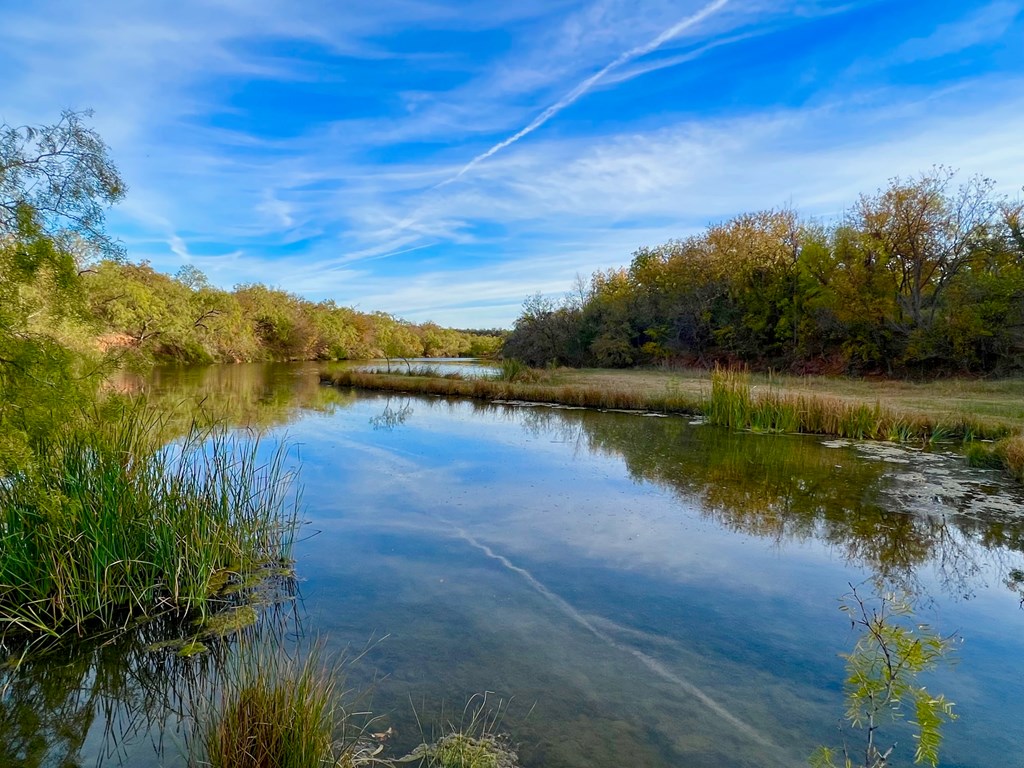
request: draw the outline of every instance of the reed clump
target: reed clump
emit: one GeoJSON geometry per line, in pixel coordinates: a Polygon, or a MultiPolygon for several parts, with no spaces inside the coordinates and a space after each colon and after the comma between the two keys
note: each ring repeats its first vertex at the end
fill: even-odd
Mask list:
{"type": "Polygon", "coordinates": [[[989,445],[974,443],[970,444],[967,451],[968,461],[972,466],[999,469],[1003,471],[1020,482],[1024,482],[1024,434],[1018,434],[998,441],[989,445]]]}
{"type": "Polygon", "coordinates": [[[300,662],[273,647],[242,652],[224,671],[216,696],[211,700],[208,710],[197,716],[188,764],[194,768],[311,768],[354,765],[352,747],[335,740],[336,732],[344,728],[345,714],[337,703],[335,670],[324,669],[314,652],[300,662]]]}
{"type": "Polygon", "coordinates": [[[442,736],[432,743],[423,743],[408,756],[397,761],[403,763],[417,758],[420,768],[519,768],[519,757],[507,736],[498,730],[509,703],[500,699],[495,707],[490,706],[489,693],[475,694],[467,703],[459,724],[448,723],[442,736]]]}
{"type": "Polygon", "coordinates": [[[965,416],[945,421],[934,419],[922,414],[903,414],[884,408],[877,402],[872,405],[848,401],[835,397],[800,394],[784,394],[769,386],[763,393],[755,393],[748,372],[718,368],[711,375],[711,392],[706,402],[705,415],[710,423],[731,428],[755,431],[818,434],[846,438],[931,443],[953,440],[970,441],[977,437],[1003,435],[1006,431],[970,419],[965,416]]]}
{"type": "Polygon", "coordinates": [[[264,454],[258,439],[242,438],[192,425],[185,438],[162,448],[163,417],[139,407],[128,407],[114,418],[97,416],[59,431],[45,441],[32,465],[0,479],[0,636],[9,632],[57,636],[71,631],[81,634],[93,628],[108,628],[169,609],[206,616],[218,574],[244,573],[287,558],[297,513],[290,499],[283,447],[264,454]]]}

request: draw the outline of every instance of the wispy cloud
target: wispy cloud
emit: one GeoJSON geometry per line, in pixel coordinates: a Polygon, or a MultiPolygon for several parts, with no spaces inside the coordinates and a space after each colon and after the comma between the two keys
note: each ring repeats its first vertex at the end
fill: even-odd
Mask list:
{"type": "Polygon", "coordinates": [[[730,0],[715,0],[695,13],[672,25],[646,43],[626,51],[594,74],[582,81],[555,103],[548,107],[525,127],[494,145],[468,162],[453,176],[441,182],[438,186],[444,186],[456,181],[482,162],[541,127],[560,112],[573,104],[595,87],[605,76],[626,64],[659,48],[667,42],[693,27],[724,7],[730,0]]]}
{"type": "Polygon", "coordinates": [[[64,107],[90,107],[129,184],[129,197],[110,217],[111,232],[125,241],[131,256],[172,272],[187,258],[220,285],[261,280],[312,296],[461,325],[508,324],[526,294],[567,289],[574,275],[627,262],[634,247],[678,236],[742,211],[792,202],[810,215],[830,216],[892,175],[914,173],[941,162],[992,175],[1012,191],[1024,180],[1020,146],[1024,53],[1013,42],[1023,30],[1020,0],[970,0],[929,13],[877,0],[746,0],[742,3],[650,0],[638,16],[633,0],[527,0],[514,4],[412,0],[349,4],[184,0],[170,8],[99,0],[86,6],[69,0],[43,0],[6,9],[0,32],[0,65],[11,75],[0,81],[0,120],[46,123],[64,107]]]}
{"type": "Polygon", "coordinates": [[[956,21],[936,27],[929,35],[909,40],[900,46],[893,54],[893,60],[905,62],[931,59],[959,52],[980,44],[990,44],[1000,40],[1018,16],[1024,12],[1024,3],[1005,0],[997,1],[972,11],[956,21]]]}

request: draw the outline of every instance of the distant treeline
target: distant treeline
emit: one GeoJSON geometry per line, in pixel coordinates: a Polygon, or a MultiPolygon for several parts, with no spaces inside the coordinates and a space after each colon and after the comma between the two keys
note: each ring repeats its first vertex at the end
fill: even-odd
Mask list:
{"type": "Polygon", "coordinates": [[[148,263],[134,264],[107,259],[83,271],[81,278],[87,316],[104,348],[116,347],[155,360],[194,363],[233,361],[339,359],[482,356],[494,354],[502,342],[499,336],[445,328],[433,323],[413,324],[381,312],[365,313],[327,301],[313,302],[288,292],[258,284],[238,285],[231,292],[211,286],[204,274],[193,266],[185,266],[173,277],[156,271],[148,263]]]}
{"type": "Polygon", "coordinates": [[[792,210],[774,210],[742,215],[691,237],[636,251],[629,267],[596,273],[559,303],[539,296],[528,299],[503,352],[537,366],[550,363],[620,367],[666,360],[698,364],[732,362],[804,372],[912,374],[1015,372],[1024,368],[1024,204],[995,194],[993,181],[976,177],[956,186],[953,172],[939,167],[912,180],[893,179],[883,191],[862,196],[840,221],[827,225],[803,220],[792,210]]]}

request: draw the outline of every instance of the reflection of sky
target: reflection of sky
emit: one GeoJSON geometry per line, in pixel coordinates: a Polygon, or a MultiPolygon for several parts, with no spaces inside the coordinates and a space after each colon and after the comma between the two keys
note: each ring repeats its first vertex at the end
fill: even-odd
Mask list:
{"type": "MultiPolygon", "coordinates": [[[[781,541],[728,531],[701,515],[700,501],[631,478],[619,456],[589,452],[573,421],[545,408],[547,423],[529,430],[530,411],[484,409],[467,402],[391,397],[391,407],[412,406],[412,416],[392,430],[374,429],[370,421],[390,399],[368,395],[346,410],[297,422],[288,432],[301,445],[303,486],[315,535],[296,552],[314,627],[357,643],[374,633],[392,633],[370,657],[394,676],[380,686],[383,699],[402,689],[462,695],[437,676],[485,687],[498,685],[487,673],[502,668],[506,693],[532,692],[538,701],[558,699],[551,690],[561,685],[578,697],[602,701],[578,727],[605,731],[617,717],[630,722],[623,744],[638,738],[665,766],[685,757],[687,764],[767,764],[794,760],[831,735],[842,708],[837,692],[843,674],[837,654],[852,644],[835,599],[869,575],[817,540],[781,541]],[[776,750],[765,748],[729,723],[730,716],[772,741],[780,729],[800,734],[776,750]],[[716,735],[710,754],[697,736],[705,732],[716,735]],[[643,718],[653,733],[633,732],[643,718]]],[[[968,765],[984,765],[1024,717],[1020,703],[993,711],[992,701],[1014,700],[1022,666],[1008,681],[1004,664],[1024,657],[1024,617],[995,574],[984,566],[973,582],[974,600],[948,601],[928,572],[920,576],[933,598],[928,616],[943,630],[967,634],[959,665],[938,679],[952,700],[964,699],[965,717],[949,729],[948,754],[968,765]]],[[[567,695],[563,706],[547,713],[547,728],[526,723],[524,733],[543,743],[553,730],[570,728],[573,699],[567,695]]],[[[590,415],[586,418],[636,419],[624,414],[590,415]]],[[[842,463],[861,460],[848,449],[842,463]]]]}

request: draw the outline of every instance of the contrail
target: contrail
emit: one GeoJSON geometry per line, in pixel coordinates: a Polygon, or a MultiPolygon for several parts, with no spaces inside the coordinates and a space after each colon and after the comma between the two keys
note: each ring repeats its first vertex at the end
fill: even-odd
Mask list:
{"type": "Polygon", "coordinates": [[[608,73],[637,58],[652,52],[683,32],[718,11],[727,4],[730,0],[714,0],[694,14],[676,23],[645,44],[636,47],[622,54],[595,74],[584,80],[554,104],[548,107],[528,125],[513,135],[503,140],[472,159],[453,176],[437,184],[435,188],[443,187],[457,180],[480,163],[539,128],[560,112],[586,94],[608,73]]]}
{"type": "Polygon", "coordinates": [[[526,570],[477,540],[457,525],[441,519],[450,526],[458,537],[483,553],[488,557],[497,561],[505,568],[519,575],[536,591],[553,604],[565,614],[600,640],[618,650],[632,655],[653,673],[690,694],[706,707],[746,736],[781,755],[781,749],[767,737],[739,718],[697,686],[670,670],[660,662],[635,648],[617,641],[561,597],[553,592],[526,570]]]}

